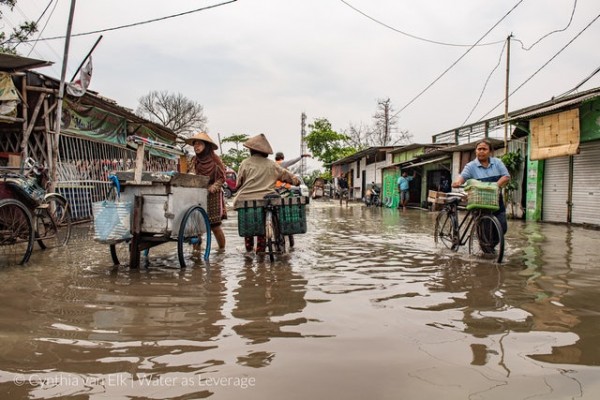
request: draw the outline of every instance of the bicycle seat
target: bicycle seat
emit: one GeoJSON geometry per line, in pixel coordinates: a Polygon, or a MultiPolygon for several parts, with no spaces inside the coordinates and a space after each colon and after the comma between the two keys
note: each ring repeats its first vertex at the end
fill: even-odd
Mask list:
{"type": "Polygon", "coordinates": [[[454,195],[456,196],[448,196],[445,201],[445,204],[459,204],[462,198],[462,196],[458,196],[454,195]]]}

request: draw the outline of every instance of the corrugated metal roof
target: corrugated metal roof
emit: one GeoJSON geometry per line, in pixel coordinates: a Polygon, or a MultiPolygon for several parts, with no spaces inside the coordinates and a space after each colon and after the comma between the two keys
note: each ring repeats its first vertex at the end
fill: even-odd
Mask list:
{"type": "Polygon", "coordinates": [[[600,88],[596,88],[586,92],[561,99],[553,99],[548,102],[544,103],[518,111],[511,113],[508,119],[502,121],[503,123],[529,119],[547,114],[549,114],[562,109],[569,109],[579,105],[584,102],[590,100],[600,97],[600,88]]]}
{"type": "Polygon", "coordinates": [[[411,160],[399,163],[394,164],[391,166],[399,166],[402,168],[411,168],[428,164],[441,162],[450,158],[450,155],[440,156],[442,157],[432,158],[434,159],[411,160]]]}

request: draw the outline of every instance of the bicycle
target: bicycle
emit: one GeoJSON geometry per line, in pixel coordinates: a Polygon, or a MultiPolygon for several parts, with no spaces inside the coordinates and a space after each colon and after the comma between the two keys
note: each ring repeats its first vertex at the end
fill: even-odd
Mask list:
{"type": "Polygon", "coordinates": [[[345,188],[347,189],[339,189],[338,192],[339,197],[340,201],[340,206],[342,206],[344,201],[345,201],[345,205],[348,206],[349,196],[349,189],[345,188]]]}
{"type": "Polygon", "coordinates": [[[33,250],[33,244],[36,240],[41,249],[46,249],[49,245],[56,247],[65,245],[69,241],[71,230],[71,218],[70,209],[66,200],[63,196],[57,193],[47,193],[45,187],[47,179],[47,170],[31,158],[27,158],[19,172],[5,171],[0,174],[0,193],[3,198],[0,202],[0,262],[11,264],[23,264],[28,261],[33,250]],[[29,170],[25,173],[23,172],[25,168],[29,170]]]}
{"type": "Polygon", "coordinates": [[[450,192],[447,196],[442,209],[436,217],[434,236],[435,243],[442,242],[445,247],[455,252],[468,243],[469,254],[489,258],[494,257],[497,263],[501,263],[503,258],[505,246],[504,232],[498,219],[490,210],[479,208],[468,209],[461,221],[458,214],[460,201],[465,198],[465,194],[450,192]]]}
{"type": "Polygon", "coordinates": [[[264,209],[265,211],[265,235],[266,245],[270,261],[273,262],[275,252],[285,253],[285,238],[280,229],[279,208],[281,196],[278,194],[271,194],[264,197],[265,203],[264,209]]]}

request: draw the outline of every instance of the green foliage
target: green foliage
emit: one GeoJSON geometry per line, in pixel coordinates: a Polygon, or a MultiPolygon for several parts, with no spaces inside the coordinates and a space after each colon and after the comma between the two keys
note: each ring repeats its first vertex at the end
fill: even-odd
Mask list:
{"type": "MultiPolygon", "coordinates": [[[[38,31],[36,22],[32,21],[25,21],[13,29],[11,33],[0,32],[0,53],[13,54],[17,54],[16,46],[27,39],[36,32],[38,31]]],[[[11,11],[12,11],[18,0],[0,0],[0,7],[3,6],[9,7],[11,11]]],[[[2,11],[0,8],[0,20],[2,17],[2,11]]]]}
{"type": "Polygon", "coordinates": [[[517,172],[523,161],[523,159],[520,148],[515,152],[509,152],[500,157],[507,168],[510,174],[517,172]]]}
{"type": "Polygon", "coordinates": [[[233,143],[236,147],[228,149],[227,153],[222,155],[221,158],[225,165],[238,172],[239,166],[244,159],[248,158],[250,154],[248,150],[243,147],[240,150],[240,145],[244,143],[249,137],[248,135],[244,134],[233,134],[222,139],[221,138],[221,143],[233,143]]]}
{"type": "Polygon", "coordinates": [[[330,164],[335,161],[355,153],[356,148],[345,145],[350,138],[333,130],[330,123],[327,119],[316,119],[313,123],[308,125],[311,132],[306,136],[305,140],[307,147],[311,152],[315,158],[326,164],[330,164]]]}
{"type": "MultiPolygon", "coordinates": [[[[500,157],[502,161],[506,166],[511,177],[513,178],[520,168],[523,161],[523,157],[519,148],[516,152],[510,152],[506,153],[500,157]]],[[[510,182],[506,185],[505,189],[510,196],[513,191],[517,189],[517,182],[511,178],[510,182]]]]}

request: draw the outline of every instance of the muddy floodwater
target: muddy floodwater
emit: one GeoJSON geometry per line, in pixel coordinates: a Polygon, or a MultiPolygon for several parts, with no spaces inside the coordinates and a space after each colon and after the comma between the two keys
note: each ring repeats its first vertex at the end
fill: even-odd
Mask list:
{"type": "Polygon", "coordinates": [[[173,241],[150,250],[148,267],[137,270],[112,265],[108,246],[93,242],[90,225],[77,225],[68,248],[40,250],[37,245],[28,266],[0,267],[0,399],[49,398],[114,399],[476,399],[600,399],[600,232],[578,227],[509,221],[506,262],[500,265],[445,251],[434,244],[432,235],[435,213],[419,210],[370,209],[356,203],[344,208],[333,202],[313,201],[308,207],[308,234],[296,236],[296,249],[270,263],[267,258],[245,258],[233,211],[224,226],[228,239],[227,252],[212,252],[210,264],[180,270],[173,241]]]}

